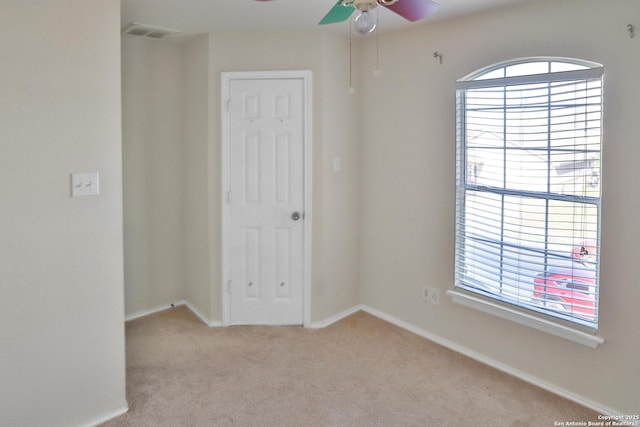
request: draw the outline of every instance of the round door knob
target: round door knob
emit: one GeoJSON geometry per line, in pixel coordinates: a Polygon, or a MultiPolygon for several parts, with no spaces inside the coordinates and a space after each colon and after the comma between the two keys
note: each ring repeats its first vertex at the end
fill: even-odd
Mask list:
{"type": "Polygon", "coordinates": [[[292,220],[297,221],[300,219],[300,213],[298,212],[293,212],[293,214],[291,216],[292,220]]]}

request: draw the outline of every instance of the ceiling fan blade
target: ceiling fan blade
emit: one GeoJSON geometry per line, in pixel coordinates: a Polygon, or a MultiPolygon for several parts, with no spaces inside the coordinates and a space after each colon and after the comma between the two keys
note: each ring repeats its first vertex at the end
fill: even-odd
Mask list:
{"type": "Polygon", "coordinates": [[[440,5],[430,0],[398,0],[396,3],[389,5],[380,4],[385,7],[406,19],[412,22],[420,20],[436,12],[440,5]]]}
{"type": "Polygon", "coordinates": [[[319,25],[331,24],[346,21],[356,9],[352,6],[342,6],[342,0],[338,0],[336,4],[328,13],[319,23],[319,25]]]}

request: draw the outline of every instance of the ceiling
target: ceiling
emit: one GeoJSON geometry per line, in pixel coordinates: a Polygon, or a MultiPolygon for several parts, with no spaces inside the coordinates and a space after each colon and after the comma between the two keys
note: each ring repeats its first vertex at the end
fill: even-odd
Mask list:
{"type": "MultiPolygon", "coordinates": [[[[271,1],[239,0],[122,0],[121,23],[123,27],[133,22],[181,30],[180,36],[184,36],[219,31],[272,31],[277,30],[326,31],[347,32],[349,28],[347,22],[320,27],[317,22],[336,4],[336,0],[277,0],[271,1]]],[[[389,10],[380,7],[379,28],[382,32],[400,29],[418,25],[427,25],[432,22],[502,6],[536,0],[436,0],[440,5],[438,12],[423,21],[410,23],[389,10]]]]}

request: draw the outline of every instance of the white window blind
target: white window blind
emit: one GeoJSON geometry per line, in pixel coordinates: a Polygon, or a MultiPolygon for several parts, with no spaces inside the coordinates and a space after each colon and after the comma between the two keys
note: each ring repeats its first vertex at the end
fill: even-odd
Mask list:
{"type": "Polygon", "coordinates": [[[477,72],[459,81],[457,93],[457,194],[456,217],[456,287],[463,290],[594,331],[598,321],[600,193],[602,122],[602,65],[567,59],[532,58],[504,63],[477,72]]]}

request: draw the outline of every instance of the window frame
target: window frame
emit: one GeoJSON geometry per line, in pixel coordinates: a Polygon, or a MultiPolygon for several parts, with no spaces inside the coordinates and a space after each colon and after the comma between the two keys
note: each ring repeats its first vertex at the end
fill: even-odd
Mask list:
{"type": "MultiPolygon", "coordinates": [[[[465,96],[470,89],[531,85],[599,79],[600,83],[599,156],[599,171],[601,169],[602,133],[603,128],[602,105],[602,91],[604,70],[602,65],[594,62],[571,58],[551,57],[529,57],[503,61],[477,70],[459,79],[456,84],[456,139],[457,143],[456,160],[456,217],[455,246],[456,252],[454,289],[447,292],[453,301],[521,323],[595,348],[604,341],[596,336],[598,319],[597,309],[595,316],[595,327],[567,319],[544,310],[533,310],[525,305],[508,301],[503,297],[496,297],[497,293],[482,292],[460,283],[461,259],[459,244],[465,239],[459,236],[461,220],[463,228],[466,223],[465,196],[468,190],[483,192],[482,187],[467,183],[468,176],[466,122],[467,109],[465,96]],[[548,62],[548,72],[533,74],[506,76],[508,67],[535,62],[548,62]],[[551,72],[552,63],[565,63],[579,69],[551,72]],[[501,77],[484,77],[498,70],[504,70],[501,77]]],[[[560,199],[592,205],[596,208],[598,259],[599,251],[602,193],[599,187],[597,197],[571,196],[561,196],[560,199]]],[[[599,260],[595,263],[595,303],[597,308],[598,294],[599,260]]],[[[516,191],[507,189],[505,184],[504,193],[519,196],[527,196],[527,191],[516,191]]],[[[550,191],[541,200],[553,199],[550,191]]],[[[500,271],[504,270],[504,265],[500,264],[500,271]]],[[[504,244],[504,238],[499,240],[504,244]]],[[[507,137],[503,136],[505,142],[507,137]]]]}

